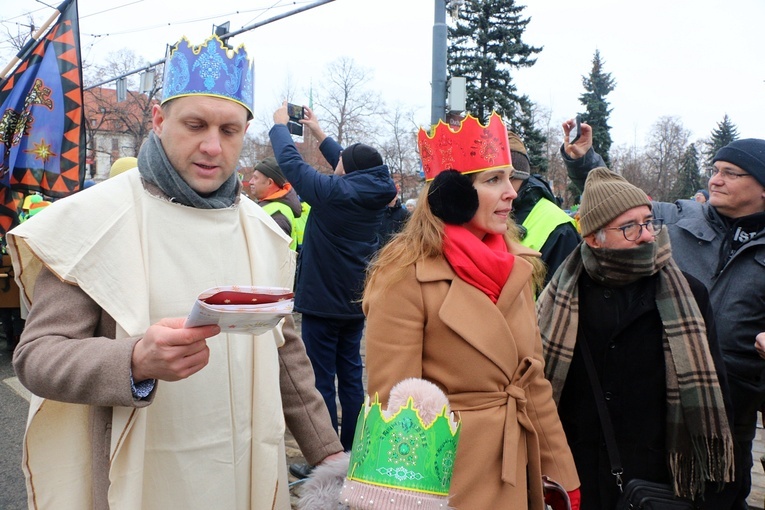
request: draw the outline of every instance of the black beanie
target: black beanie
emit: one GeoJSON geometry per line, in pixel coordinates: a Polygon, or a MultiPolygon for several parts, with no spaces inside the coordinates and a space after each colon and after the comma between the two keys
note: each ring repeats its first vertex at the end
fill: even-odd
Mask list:
{"type": "Polygon", "coordinates": [[[469,177],[455,170],[447,170],[438,174],[431,183],[427,198],[432,213],[446,223],[458,225],[466,223],[472,219],[478,209],[479,203],[478,194],[469,177]]]}
{"type": "Polygon", "coordinates": [[[746,139],[737,140],[718,150],[712,162],[721,161],[731,163],[741,168],[754,177],[761,185],[765,186],[765,140],[750,138],[746,139]]]}
{"type": "Polygon", "coordinates": [[[364,170],[383,165],[383,160],[379,152],[371,146],[364,144],[358,143],[349,146],[342,151],[342,156],[343,168],[346,174],[358,170],[364,170]]]}
{"type": "Polygon", "coordinates": [[[282,188],[288,180],[286,178],[274,157],[266,157],[253,168],[255,170],[272,179],[276,185],[282,188]]]}

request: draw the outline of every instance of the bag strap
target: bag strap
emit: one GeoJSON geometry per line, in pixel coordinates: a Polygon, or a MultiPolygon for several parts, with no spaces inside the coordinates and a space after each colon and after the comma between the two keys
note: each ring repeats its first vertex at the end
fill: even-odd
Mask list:
{"type": "Polygon", "coordinates": [[[577,344],[580,346],[586,369],[594,395],[600,421],[603,432],[612,473],[616,479],[616,483],[619,488],[620,492],[623,492],[623,483],[622,478],[623,470],[613,427],[606,405],[601,386],[596,373],[592,356],[586,339],[582,336],[577,344]]]}

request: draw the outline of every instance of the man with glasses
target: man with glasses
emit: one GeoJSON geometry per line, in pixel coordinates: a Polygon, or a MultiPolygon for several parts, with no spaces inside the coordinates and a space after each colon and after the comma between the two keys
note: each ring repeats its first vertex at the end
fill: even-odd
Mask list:
{"type": "MultiPolygon", "coordinates": [[[[736,447],[736,478],[737,492],[732,509],[747,509],[746,499],[751,488],[752,443],[756,430],[757,412],[765,403],[765,361],[758,355],[755,345],[758,341],[765,345],[765,229],[765,139],[743,139],[732,142],[718,151],[713,160],[714,169],[709,181],[709,202],[701,203],[690,200],[679,200],[674,203],[653,202],[653,211],[657,218],[663,219],[671,240],[675,260],[680,268],[705,284],[709,292],[729,381],[735,414],[732,425],[736,447]]],[[[574,122],[568,121],[563,125],[566,141],[561,150],[570,177],[580,189],[590,169],[603,165],[602,158],[592,150],[592,128],[582,123],[582,136],[573,144],[568,143],[568,134],[574,122]]]]}
{"type": "Polygon", "coordinates": [[[674,485],[677,496],[694,499],[706,508],[720,510],[717,491],[719,483],[729,481],[733,468],[733,442],[726,413],[727,389],[724,366],[711,316],[708,294],[702,282],[681,272],[673,260],[669,237],[646,194],[623,178],[603,167],[592,170],[587,178],[579,212],[583,242],[566,258],[538,299],[538,318],[544,349],[546,377],[551,381],[553,394],[581,482],[582,510],[614,509],[621,492],[612,473],[593,386],[590,382],[591,370],[598,379],[622,463],[624,484],[633,478],[674,485]],[[583,348],[590,351],[594,370],[587,369],[583,348]]]}

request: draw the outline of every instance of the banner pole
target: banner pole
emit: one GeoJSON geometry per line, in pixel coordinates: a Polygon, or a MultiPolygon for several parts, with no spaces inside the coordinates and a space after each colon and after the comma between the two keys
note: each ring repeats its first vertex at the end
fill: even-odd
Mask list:
{"type": "Polygon", "coordinates": [[[63,12],[73,0],[65,0],[62,4],[58,6],[55,13],[51,15],[47,21],[34,33],[29,41],[21,48],[17,54],[5,68],[0,73],[0,82],[3,81],[16,64],[25,57],[35,43],[37,43],[50,26],[63,12]]]}

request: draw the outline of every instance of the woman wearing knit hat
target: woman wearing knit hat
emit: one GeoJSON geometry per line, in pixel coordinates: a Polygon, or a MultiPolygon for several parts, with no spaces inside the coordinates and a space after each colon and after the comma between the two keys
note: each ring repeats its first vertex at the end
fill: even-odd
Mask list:
{"type": "Polygon", "coordinates": [[[509,214],[516,194],[510,181],[513,173],[505,126],[495,113],[484,127],[473,116],[465,119],[457,133],[441,122],[431,134],[420,131],[419,142],[427,183],[408,222],[400,234],[383,248],[370,268],[362,305],[367,316],[366,351],[369,395],[377,393],[383,406],[388,402],[392,386],[408,377],[424,378],[441,388],[463,423],[450,488],[449,504],[458,509],[543,509],[544,503],[542,476],[547,475],[567,488],[577,509],[579,479],[553,402],[549,383],[543,376],[541,346],[534,309],[534,279],[542,268],[538,253],[517,243],[517,231],[509,214]]]}
{"type": "Polygon", "coordinates": [[[668,235],[645,193],[607,168],[595,168],[587,178],[579,210],[583,242],[565,261],[539,298],[537,308],[545,355],[545,374],[551,382],[559,414],[574,456],[581,481],[582,510],[613,510],[621,492],[614,473],[618,466],[610,462],[615,449],[621,458],[622,482],[639,479],[672,485],[677,496],[704,502],[701,508],[720,509],[729,507],[716,499],[715,491],[733,478],[733,442],[725,407],[729,399],[722,358],[713,324],[707,291],[699,281],[681,272],[673,260],[668,235]],[[617,448],[606,450],[601,447],[605,437],[597,401],[602,398],[611,421],[617,448]],[[593,368],[584,364],[590,351],[593,368]],[[589,383],[594,376],[600,384],[589,383]]]}

